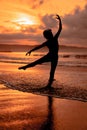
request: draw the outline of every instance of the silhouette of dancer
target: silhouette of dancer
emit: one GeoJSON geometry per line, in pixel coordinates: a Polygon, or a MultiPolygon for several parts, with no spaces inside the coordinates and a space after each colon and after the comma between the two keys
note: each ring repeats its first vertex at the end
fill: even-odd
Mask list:
{"type": "Polygon", "coordinates": [[[44,37],[48,40],[47,41],[38,46],[26,53],[27,56],[29,54],[30,56],[31,52],[32,52],[43,47],[47,46],[49,50],[48,54],[37,60],[36,61],[21,67],[18,68],[20,69],[24,69],[24,70],[28,68],[33,67],[38,64],[41,64],[45,62],[51,62],[51,67],[49,80],[47,86],[49,88],[50,88],[53,82],[54,78],[54,76],[56,68],[58,61],[58,53],[59,47],[58,38],[62,29],[62,25],[60,16],[58,15],[56,15],[56,19],[60,20],[59,21],[59,28],[56,34],[55,35],[54,37],[51,30],[52,29],[45,30],[43,33],[44,37]]]}

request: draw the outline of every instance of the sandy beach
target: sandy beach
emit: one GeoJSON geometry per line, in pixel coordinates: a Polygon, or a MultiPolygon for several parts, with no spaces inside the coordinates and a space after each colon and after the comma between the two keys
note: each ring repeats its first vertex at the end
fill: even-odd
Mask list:
{"type": "Polygon", "coordinates": [[[35,94],[48,95],[48,94],[55,97],[59,97],[69,99],[74,99],[83,101],[87,101],[87,82],[86,78],[87,72],[87,68],[85,67],[67,67],[61,66],[57,67],[57,69],[55,75],[55,79],[56,79],[53,83],[53,90],[51,91],[44,90],[44,91],[39,89],[42,88],[46,86],[48,82],[49,74],[50,70],[49,66],[51,65],[45,66],[47,65],[39,65],[33,68],[27,69],[26,71],[22,70],[18,70],[19,64],[4,63],[0,63],[0,78],[1,82],[5,84],[8,87],[12,89],[19,90],[19,91],[35,93],[35,94]]]}
{"type": "Polygon", "coordinates": [[[45,65],[37,66],[34,68],[29,69],[25,71],[21,70],[20,72],[17,68],[21,65],[16,64],[6,63],[0,63],[0,116],[0,130],[15,130],[13,129],[22,130],[86,130],[87,128],[87,113],[86,115],[87,109],[87,102],[86,104],[87,98],[86,77],[86,75],[87,69],[82,67],[67,67],[58,67],[55,75],[56,81],[54,81],[53,86],[54,87],[53,91],[41,91],[37,88],[44,87],[47,83],[49,72],[49,67],[48,65],[45,69],[45,65]],[[50,96],[41,96],[43,95],[52,95],[50,96]],[[58,89],[61,87],[63,89],[58,89]],[[76,80],[79,79],[79,81],[76,80]]]}
{"type": "Polygon", "coordinates": [[[54,98],[45,96],[38,96],[34,94],[26,93],[15,90],[10,89],[5,86],[2,84],[0,84],[0,130],[16,130],[14,129],[21,130],[86,130],[87,128],[87,116],[86,112],[87,108],[87,103],[82,102],[78,101],[69,100],[63,99],[54,98]]]}

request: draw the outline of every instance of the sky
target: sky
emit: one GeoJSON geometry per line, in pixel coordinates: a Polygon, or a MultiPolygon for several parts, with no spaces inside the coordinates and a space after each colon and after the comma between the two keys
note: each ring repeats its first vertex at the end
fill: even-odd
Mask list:
{"type": "Polygon", "coordinates": [[[61,18],[63,27],[59,40],[60,45],[79,46],[83,47],[87,47],[87,0],[47,0],[14,0],[0,0],[0,44],[8,44],[13,45],[11,44],[26,45],[31,45],[40,44],[44,42],[45,40],[43,36],[43,31],[50,28],[52,29],[54,36],[57,31],[58,29],[58,20],[55,19],[56,14],[59,14],[61,18]]]}

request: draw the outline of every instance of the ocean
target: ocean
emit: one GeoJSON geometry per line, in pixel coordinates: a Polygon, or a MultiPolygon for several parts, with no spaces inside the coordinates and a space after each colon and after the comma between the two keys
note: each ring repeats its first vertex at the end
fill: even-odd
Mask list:
{"type": "MultiPolygon", "coordinates": [[[[59,51],[59,61],[58,65],[61,66],[71,66],[82,67],[80,66],[84,67],[87,67],[87,51],[84,51],[84,49],[80,49],[79,51],[72,49],[72,51],[67,50],[63,51],[61,51],[63,50],[59,51]]],[[[45,51],[44,52],[38,51],[39,52],[34,52],[29,56],[25,56],[26,52],[0,52],[0,62],[8,63],[12,63],[25,64],[32,62],[40,58],[46,54],[48,53],[45,51]]],[[[48,63],[45,63],[46,66],[48,63]]]]}

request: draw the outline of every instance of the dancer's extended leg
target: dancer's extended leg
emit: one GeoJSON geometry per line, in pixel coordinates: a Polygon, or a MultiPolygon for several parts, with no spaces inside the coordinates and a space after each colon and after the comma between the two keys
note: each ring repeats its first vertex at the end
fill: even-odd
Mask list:
{"type": "Polygon", "coordinates": [[[49,55],[46,55],[44,56],[38,60],[35,61],[31,63],[24,66],[17,68],[20,69],[24,69],[24,70],[28,68],[33,67],[38,64],[41,64],[45,62],[49,62],[50,60],[50,59],[49,55]]]}

